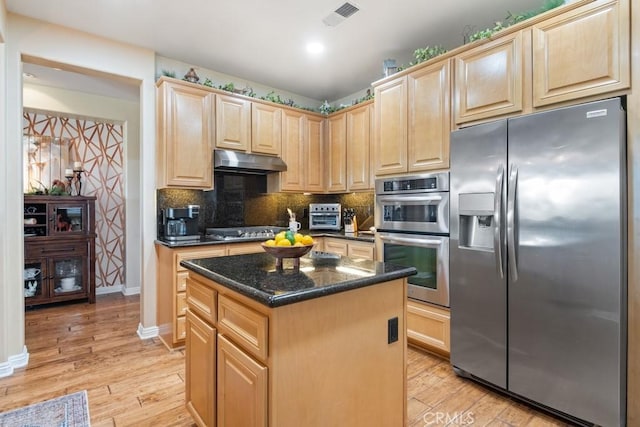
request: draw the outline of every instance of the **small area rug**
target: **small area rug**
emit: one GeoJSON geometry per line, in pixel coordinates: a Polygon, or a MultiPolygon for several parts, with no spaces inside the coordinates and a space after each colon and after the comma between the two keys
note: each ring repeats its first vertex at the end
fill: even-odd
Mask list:
{"type": "Polygon", "coordinates": [[[84,390],[78,392],[31,405],[0,414],[0,427],[90,427],[87,392],[84,390]]]}

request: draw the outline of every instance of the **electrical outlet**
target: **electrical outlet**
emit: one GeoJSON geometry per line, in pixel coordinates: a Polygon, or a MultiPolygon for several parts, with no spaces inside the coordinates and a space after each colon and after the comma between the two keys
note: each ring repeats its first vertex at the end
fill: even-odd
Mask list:
{"type": "Polygon", "coordinates": [[[398,317],[395,317],[388,320],[388,344],[398,341],[398,317]]]}

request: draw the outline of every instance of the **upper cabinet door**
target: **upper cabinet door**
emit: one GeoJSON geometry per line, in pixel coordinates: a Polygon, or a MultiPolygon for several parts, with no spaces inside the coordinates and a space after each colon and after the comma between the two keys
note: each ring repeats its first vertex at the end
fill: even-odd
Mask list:
{"type": "Polygon", "coordinates": [[[304,163],[305,155],[304,151],[305,141],[305,118],[303,113],[286,110],[283,113],[282,124],[283,129],[282,146],[282,159],[287,165],[287,171],[281,173],[281,183],[280,190],[285,191],[304,191],[304,176],[305,170],[304,163]]]}
{"type": "Polygon", "coordinates": [[[304,159],[305,191],[318,193],[324,191],[324,175],[325,171],[324,164],[324,119],[319,117],[309,115],[306,119],[306,139],[304,159]]]}
{"type": "Polygon", "coordinates": [[[163,81],[158,88],[158,187],[173,187],[211,189],[213,185],[212,160],[212,126],[214,103],[214,94],[206,90],[186,85],[163,81]]]}
{"type": "Polygon", "coordinates": [[[533,84],[534,107],[630,88],[629,7],[626,1],[604,1],[600,0],[586,5],[533,26],[533,84]]]}
{"type": "Polygon", "coordinates": [[[449,138],[451,127],[450,99],[451,95],[450,86],[450,61],[446,60],[416,71],[408,75],[408,102],[409,106],[408,145],[408,172],[445,168],[449,168],[449,138]]]}
{"type": "Polygon", "coordinates": [[[455,57],[455,120],[457,124],[523,111],[523,83],[524,73],[523,32],[519,31],[498,38],[492,41],[461,53],[455,57]]]}
{"type": "Polygon", "coordinates": [[[216,147],[235,150],[246,151],[250,148],[251,128],[251,102],[231,96],[217,94],[216,99],[216,147]]]}
{"type": "Polygon", "coordinates": [[[326,149],[328,177],[327,191],[332,192],[343,192],[347,190],[346,175],[346,113],[334,115],[328,119],[328,140],[326,149]]]}
{"type": "Polygon", "coordinates": [[[383,175],[407,172],[407,80],[405,76],[379,86],[375,88],[375,120],[374,153],[375,175],[383,175]]]}
{"type": "Polygon", "coordinates": [[[282,109],[274,106],[257,103],[252,103],[252,139],[251,148],[252,152],[276,155],[280,155],[281,151],[282,137],[282,109]]]}
{"type": "Polygon", "coordinates": [[[366,105],[346,112],[347,132],[347,181],[349,191],[362,190],[367,190],[372,189],[370,171],[370,133],[371,128],[370,117],[370,105],[366,105]]]}

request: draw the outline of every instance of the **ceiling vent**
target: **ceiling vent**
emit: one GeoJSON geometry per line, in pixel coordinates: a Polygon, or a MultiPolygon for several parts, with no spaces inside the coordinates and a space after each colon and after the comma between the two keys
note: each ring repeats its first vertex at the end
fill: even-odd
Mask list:
{"type": "Polygon", "coordinates": [[[323,19],[324,24],[332,27],[336,26],[355,13],[360,10],[359,8],[352,3],[346,2],[331,13],[323,19]]]}

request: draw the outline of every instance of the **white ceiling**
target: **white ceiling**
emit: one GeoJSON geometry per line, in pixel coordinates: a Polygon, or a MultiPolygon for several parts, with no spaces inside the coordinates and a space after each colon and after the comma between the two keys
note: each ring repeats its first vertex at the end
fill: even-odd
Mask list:
{"type": "Polygon", "coordinates": [[[544,0],[351,0],[360,10],[334,27],[324,25],[323,19],[343,4],[345,0],[180,0],[5,0],[8,11],[154,50],[160,55],[267,85],[318,100],[336,100],[366,88],[374,81],[382,77],[382,61],[393,57],[400,65],[410,62],[414,49],[438,44],[450,49],[463,44],[463,34],[486,28],[505,18],[508,12],[516,13],[539,8],[544,0]],[[310,40],[325,44],[325,51],[315,58],[307,54],[305,47],[310,40]]]}

